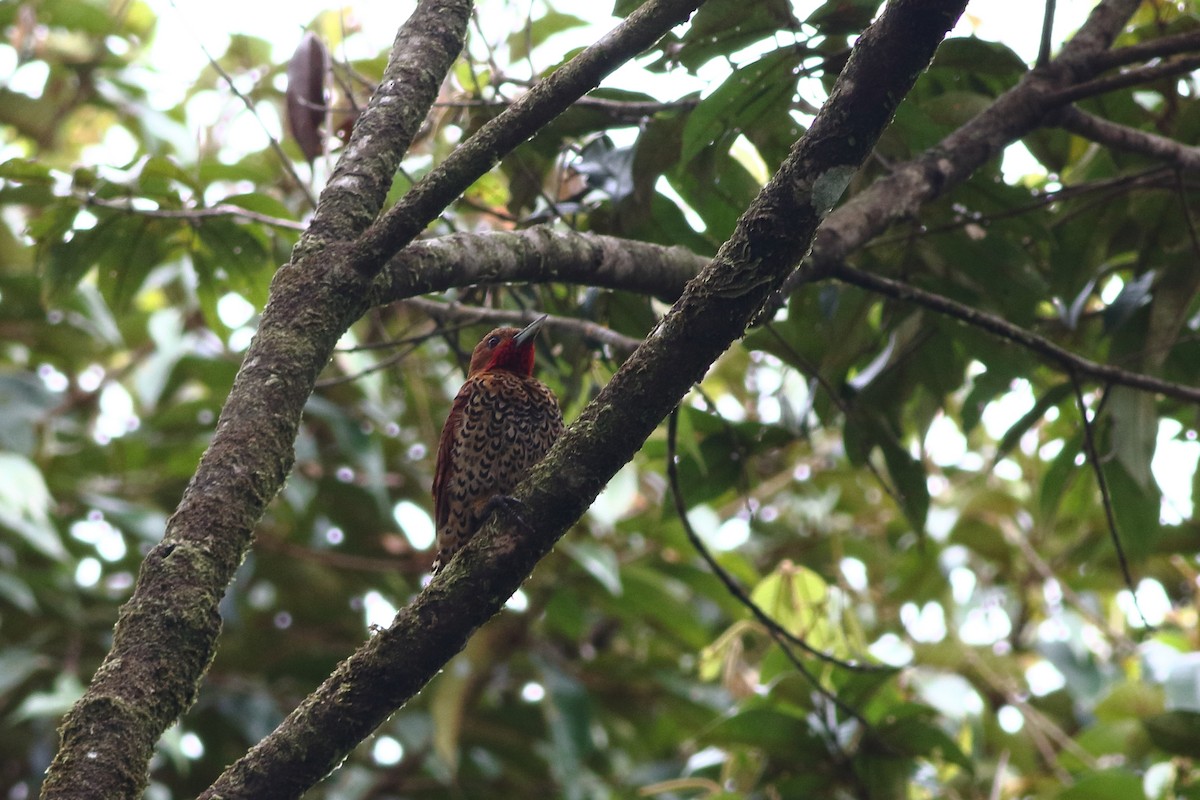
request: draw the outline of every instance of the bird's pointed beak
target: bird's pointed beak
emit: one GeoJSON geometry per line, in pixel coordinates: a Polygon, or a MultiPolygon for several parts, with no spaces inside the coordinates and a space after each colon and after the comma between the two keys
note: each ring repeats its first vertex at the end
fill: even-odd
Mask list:
{"type": "Polygon", "coordinates": [[[543,314],[517,333],[512,340],[515,345],[521,346],[534,339],[549,315],[543,314]]]}

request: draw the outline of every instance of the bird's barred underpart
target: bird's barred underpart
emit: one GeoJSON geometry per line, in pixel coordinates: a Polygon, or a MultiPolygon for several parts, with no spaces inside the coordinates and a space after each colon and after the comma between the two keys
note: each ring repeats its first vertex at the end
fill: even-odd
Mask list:
{"type": "Polygon", "coordinates": [[[532,375],[534,337],[544,317],[524,329],[498,328],[483,338],[473,353],[470,373],[455,399],[439,443],[433,490],[437,531],[437,554],[432,570],[436,574],[472,536],[484,521],[493,498],[509,494],[547,452],[563,431],[562,415],[553,393],[532,375]]]}

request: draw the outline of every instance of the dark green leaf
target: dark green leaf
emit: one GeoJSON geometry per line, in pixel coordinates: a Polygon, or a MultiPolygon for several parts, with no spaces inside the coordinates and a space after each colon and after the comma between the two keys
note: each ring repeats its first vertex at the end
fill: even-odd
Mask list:
{"type": "Polygon", "coordinates": [[[680,160],[685,164],[691,161],[705,148],[721,143],[726,147],[738,133],[755,126],[762,117],[774,109],[787,105],[795,91],[794,72],[799,63],[799,56],[792,48],[786,48],[771,53],[754,63],[733,72],[719,88],[701,102],[691,114],[684,130],[680,160]]]}

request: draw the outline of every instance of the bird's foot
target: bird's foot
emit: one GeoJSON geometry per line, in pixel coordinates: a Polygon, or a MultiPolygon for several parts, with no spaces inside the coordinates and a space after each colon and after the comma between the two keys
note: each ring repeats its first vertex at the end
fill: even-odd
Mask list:
{"type": "Polygon", "coordinates": [[[527,506],[519,500],[509,495],[496,495],[490,498],[485,508],[484,519],[496,512],[505,514],[527,533],[533,533],[532,527],[521,514],[527,510],[527,506]]]}

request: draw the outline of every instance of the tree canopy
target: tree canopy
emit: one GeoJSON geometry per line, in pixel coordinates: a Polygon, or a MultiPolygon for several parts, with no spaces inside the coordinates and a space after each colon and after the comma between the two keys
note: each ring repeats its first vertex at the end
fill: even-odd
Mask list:
{"type": "Polygon", "coordinates": [[[143,1],[46,0],[0,4],[0,324],[0,785],[10,797],[215,797],[521,797],[1200,798],[1199,534],[1193,516],[1200,392],[1199,150],[1200,9],[1192,0],[1102,0],[1066,29],[1052,1],[1018,33],[988,39],[984,17],[958,19],[963,0],[617,1],[611,18],[564,3],[425,0],[396,13],[396,42],[383,53],[350,7],[322,13],[292,37],[270,42],[236,29],[198,74],[182,74],[161,49],[159,12],[143,1]],[[516,494],[525,518],[501,513],[431,584],[431,483],[438,432],[480,334],[547,313],[537,373],[557,394],[571,430],[516,494]]]}

